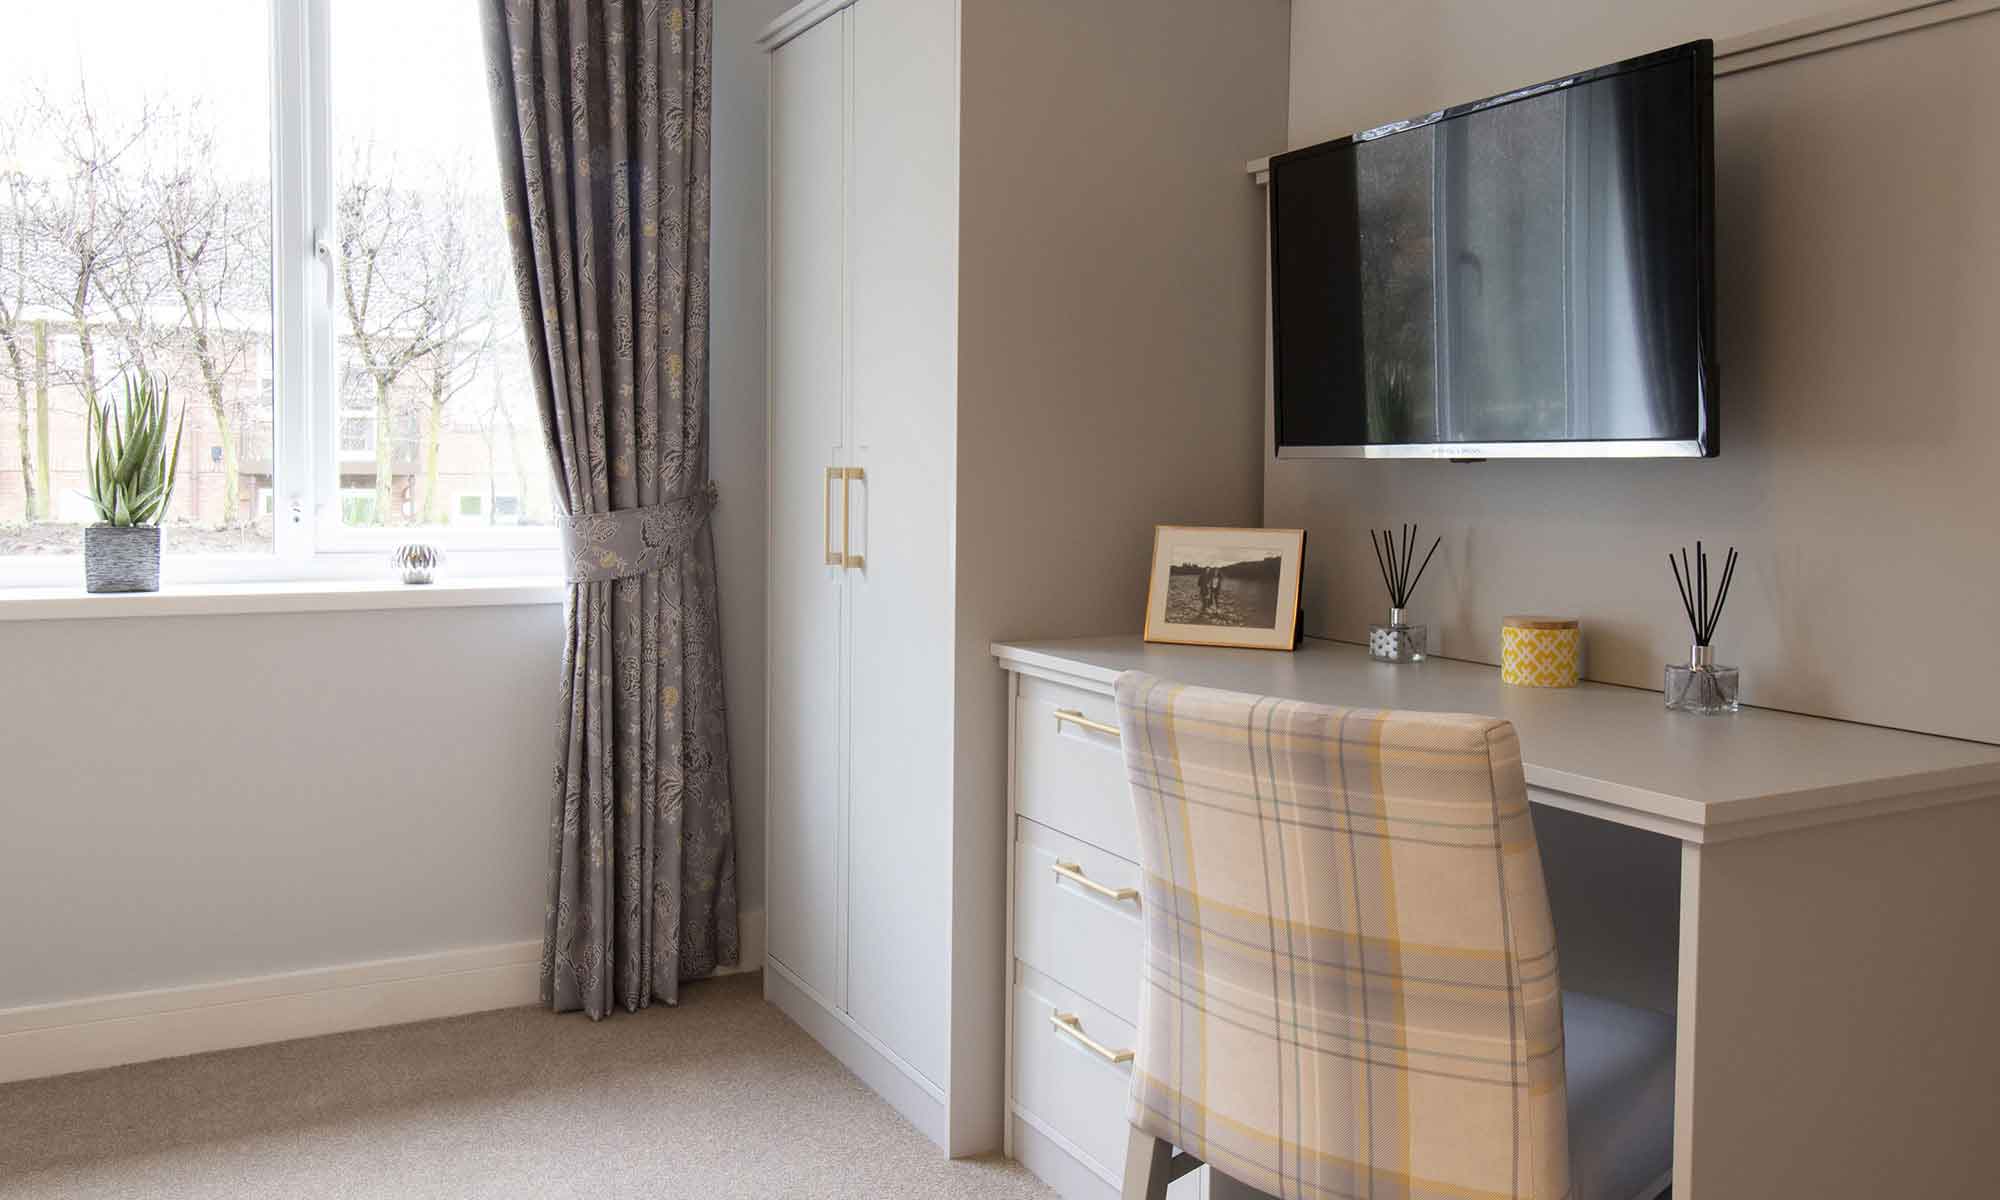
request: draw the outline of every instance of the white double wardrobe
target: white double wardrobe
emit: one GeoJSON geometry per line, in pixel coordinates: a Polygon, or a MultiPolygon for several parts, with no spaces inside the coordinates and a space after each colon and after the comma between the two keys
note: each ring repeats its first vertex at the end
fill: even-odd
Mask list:
{"type": "Polygon", "coordinates": [[[769,203],[767,995],[950,1154],[998,1151],[1005,1113],[1007,682],[988,652],[994,639],[1134,630],[1142,612],[1153,523],[1255,524],[1260,509],[1262,202],[1242,163],[1283,144],[1286,6],[1251,0],[1239,15],[1187,0],[1074,4],[1052,0],[808,0],[769,27],[769,203]],[[1217,53],[1240,83],[1223,100],[1187,84],[1217,53]]]}
{"type": "Polygon", "coordinates": [[[953,523],[955,131],[952,58],[930,50],[951,44],[951,10],[943,6],[872,0],[830,14],[772,52],[770,195],[769,627],[768,994],[855,1067],[935,1140],[947,1141],[947,1092],[953,1073],[950,970],[953,523]]]}

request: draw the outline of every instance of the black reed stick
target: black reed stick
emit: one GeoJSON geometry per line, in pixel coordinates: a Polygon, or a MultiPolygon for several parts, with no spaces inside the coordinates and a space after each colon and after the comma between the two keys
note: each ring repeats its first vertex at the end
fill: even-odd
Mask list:
{"type": "Polygon", "coordinates": [[[1406,608],[1417,585],[1442,539],[1440,534],[1413,574],[1411,570],[1417,545],[1417,525],[1403,525],[1399,536],[1390,530],[1370,531],[1371,546],[1375,552],[1380,571],[1394,608],[1406,608]]]}
{"type": "Polygon", "coordinates": [[[1434,542],[1406,589],[1405,598],[1413,594],[1416,587],[1441,541],[1441,534],[1434,542]]]}
{"type": "Polygon", "coordinates": [[[1705,635],[1709,625],[1707,604],[1709,592],[1707,570],[1707,559],[1700,540],[1698,538],[1696,548],[1696,563],[1700,572],[1699,607],[1701,622],[1700,628],[1705,635]]]}
{"type": "Polygon", "coordinates": [[[1406,526],[1404,530],[1404,548],[1398,564],[1398,595],[1406,598],[1408,594],[1409,568],[1410,564],[1408,546],[1410,534],[1406,526]]]}
{"type": "Polygon", "coordinates": [[[1671,551],[1667,556],[1688,621],[1695,645],[1705,647],[1711,645],[1729,594],[1739,556],[1734,546],[1729,549],[1724,565],[1716,577],[1717,585],[1711,595],[1708,559],[1702,542],[1698,540],[1692,562],[1685,547],[1680,548],[1678,561],[1671,551]]]}
{"type": "Polygon", "coordinates": [[[1681,564],[1671,552],[1667,557],[1691,630],[1699,627],[1689,586],[1682,576],[1681,564]]]}
{"type": "MultiPolygon", "coordinates": [[[[1407,596],[1409,576],[1408,572],[1410,561],[1410,548],[1413,536],[1412,530],[1407,525],[1403,529],[1403,552],[1399,574],[1399,589],[1402,596],[1407,596]]],[[[1399,600],[1398,607],[1402,606],[1399,600]]]]}
{"type": "Polygon", "coordinates": [[[1738,556],[1733,546],[1729,552],[1722,572],[1715,602],[1711,608],[1710,620],[1705,633],[1712,642],[1723,606],[1726,601],[1738,556]]]}
{"type": "MultiPolygon", "coordinates": [[[[1400,535],[1398,540],[1391,543],[1392,565],[1395,569],[1395,596],[1400,597],[1403,593],[1405,579],[1403,558],[1400,535]]],[[[1385,530],[1385,542],[1389,539],[1389,532],[1385,530]]]]}

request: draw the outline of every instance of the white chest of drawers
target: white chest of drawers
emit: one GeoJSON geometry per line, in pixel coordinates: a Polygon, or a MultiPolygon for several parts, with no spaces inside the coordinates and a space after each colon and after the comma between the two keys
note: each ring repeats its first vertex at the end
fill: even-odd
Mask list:
{"type": "MultiPolygon", "coordinates": [[[[1117,1196],[1127,1138],[1126,1110],[1137,1014],[1142,933],[1135,829],[1109,687],[1099,690],[1013,673],[1010,680],[1010,845],[1007,1151],[1069,1200],[1106,1200],[1117,1196]]],[[[1210,1183],[1205,1167],[1175,1182],[1171,1200],[1208,1200],[1210,1183]]]]}

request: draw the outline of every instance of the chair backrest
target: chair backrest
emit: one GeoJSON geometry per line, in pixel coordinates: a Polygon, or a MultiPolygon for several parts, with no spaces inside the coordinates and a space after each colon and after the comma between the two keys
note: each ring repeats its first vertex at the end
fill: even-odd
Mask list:
{"type": "Polygon", "coordinates": [[[1561,1001],[1553,929],[1516,738],[1510,723],[1482,717],[1339,708],[1190,687],[1129,671],[1116,683],[1123,749],[1138,821],[1146,943],[1130,1121],[1244,1183],[1289,1200],[1492,1196],[1558,1200],[1569,1192],[1561,1001]]]}

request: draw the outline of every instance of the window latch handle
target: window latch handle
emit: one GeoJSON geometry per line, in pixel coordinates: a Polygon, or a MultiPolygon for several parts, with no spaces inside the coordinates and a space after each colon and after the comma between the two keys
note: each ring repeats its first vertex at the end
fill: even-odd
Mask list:
{"type": "Polygon", "coordinates": [[[326,308],[331,312],[336,302],[336,289],[338,270],[338,250],[332,239],[323,230],[317,233],[314,243],[314,254],[324,267],[324,292],[326,308]]]}

